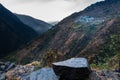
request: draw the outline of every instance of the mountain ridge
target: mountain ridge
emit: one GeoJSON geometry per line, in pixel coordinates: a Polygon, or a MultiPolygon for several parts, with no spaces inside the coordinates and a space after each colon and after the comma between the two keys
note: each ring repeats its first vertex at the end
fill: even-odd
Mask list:
{"type": "Polygon", "coordinates": [[[49,24],[48,23],[41,20],[36,19],[32,17],[26,15],[16,14],[15,14],[23,23],[27,25],[33,29],[40,35],[45,32],[53,26],[49,24]]]}
{"type": "MultiPolygon", "coordinates": [[[[29,26],[29,25],[24,24],[19,18],[1,4],[0,5],[0,37],[1,35],[0,44],[0,56],[1,60],[2,58],[7,56],[9,54],[13,54],[14,52],[15,51],[23,46],[27,44],[37,37],[40,36],[43,32],[47,31],[50,28],[48,28],[41,32],[41,33],[40,35],[40,31],[39,33],[30,27],[29,26]]],[[[44,25],[43,27],[45,27],[44,25]]],[[[51,25],[50,26],[51,28],[51,25]]]]}

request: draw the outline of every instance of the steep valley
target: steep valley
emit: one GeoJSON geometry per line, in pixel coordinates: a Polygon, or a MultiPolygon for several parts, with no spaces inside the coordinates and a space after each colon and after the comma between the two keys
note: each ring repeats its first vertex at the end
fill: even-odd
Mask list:
{"type": "Polygon", "coordinates": [[[13,57],[21,56],[15,60],[19,63],[26,61],[25,63],[32,62],[30,61],[37,60],[43,60],[44,56],[51,53],[52,54],[54,54],[54,56],[59,56],[59,59],[57,60],[64,60],[73,57],[86,57],[89,61],[91,63],[106,63],[110,59],[116,55],[119,54],[119,42],[120,20],[120,16],[119,18],[120,11],[119,7],[120,1],[118,0],[107,0],[105,1],[99,2],[90,6],[84,10],[80,12],[72,14],[72,15],[66,18],[60,22],[51,29],[47,31],[47,32],[37,39],[27,46],[25,46],[22,50],[18,51],[16,56],[13,57]],[[99,57],[99,59],[97,58],[95,57],[99,57]],[[117,10],[116,8],[117,6],[117,10]]]}
{"type": "Polygon", "coordinates": [[[0,39],[0,60],[4,55],[3,61],[7,61],[8,62],[4,62],[0,61],[0,80],[6,80],[4,79],[13,80],[68,80],[120,80],[120,0],[103,0],[105,1],[98,2],[89,6],[82,11],[74,13],[71,15],[65,18],[57,24],[52,27],[52,26],[47,23],[44,22],[25,15],[20,15],[16,14],[14,15],[10,12],[5,9],[1,4],[0,6],[0,37],[2,37],[2,39],[0,39]],[[6,45],[10,45],[7,47],[6,49],[6,45]],[[10,53],[7,52],[10,50],[10,53]],[[9,13],[7,16],[7,12],[9,13]],[[6,11],[6,16],[5,14],[6,11]],[[43,31],[42,33],[40,32],[43,31]]]}

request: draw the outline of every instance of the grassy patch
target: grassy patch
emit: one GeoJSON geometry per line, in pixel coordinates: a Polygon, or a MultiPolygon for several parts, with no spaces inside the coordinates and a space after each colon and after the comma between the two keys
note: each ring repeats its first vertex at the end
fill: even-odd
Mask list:
{"type": "Polygon", "coordinates": [[[111,70],[111,67],[104,63],[98,63],[100,64],[95,65],[97,64],[90,64],[91,69],[102,70],[111,70]]]}

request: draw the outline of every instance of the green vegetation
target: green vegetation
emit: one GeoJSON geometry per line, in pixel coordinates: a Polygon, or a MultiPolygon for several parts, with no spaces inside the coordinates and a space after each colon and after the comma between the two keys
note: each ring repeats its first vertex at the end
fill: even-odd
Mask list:
{"type": "Polygon", "coordinates": [[[106,38],[106,42],[103,44],[98,52],[99,53],[95,56],[97,57],[93,63],[94,64],[91,64],[92,67],[100,69],[115,69],[119,67],[118,65],[120,60],[120,53],[119,55],[120,49],[120,33],[119,32],[115,32],[117,33],[112,34],[106,38]]]}
{"type": "Polygon", "coordinates": [[[119,52],[120,46],[120,35],[118,34],[114,34],[109,37],[101,48],[98,55],[99,56],[99,60],[98,58],[99,62],[100,62],[104,63],[114,56],[119,52]]]}
{"type": "Polygon", "coordinates": [[[10,61],[15,62],[16,60],[16,52],[11,52],[13,53],[9,53],[9,55],[5,57],[4,56],[4,61],[10,61]]]}
{"type": "Polygon", "coordinates": [[[97,64],[90,64],[91,69],[104,70],[110,70],[111,69],[107,64],[103,63],[98,63],[100,64],[95,65],[97,64]]]}
{"type": "Polygon", "coordinates": [[[48,39],[52,37],[50,36],[52,36],[58,31],[56,29],[52,28],[50,29],[46,32],[45,33],[44,35],[48,37],[48,39]]]}
{"type": "Polygon", "coordinates": [[[119,53],[117,54],[113,57],[109,58],[111,57],[107,58],[102,58],[107,61],[103,62],[105,63],[98,61],[98,64],[94,63],[90,64],[90,66],[92,69],[103,70],[114,70],[119,68],[120,66],[120,54],[119,53]]]}
{"type": "Polygon", "coordinates": [[[20,63],[24,65],[30,63],[31,62],[31,58],[30,57],[26,57],[25,59],[24,57],[20,63]]]}
{"type": "Polygon", "coordinates": [[[59,61],[60,57],[60,53],[59,55],[57,50],[52,50],[50,49],[47,51],[48,52],[42,55],[42,61],[41,59],[42,65],[43,66],[52,66],[52,63],[58,61],[59,61]]]}
{"type": "Polygon", "coordinates": [[[120,54],[118,52],[116,55],[107,62],[107,64],[113,68],[114,69],[116,69],[120,68],[120,54]]]}
{"type": "Polygon", "coordinates": [[[80,24],[73,24],[73,29],[77,30],[82,28],[83,24],[82,23],[80,24]]]}

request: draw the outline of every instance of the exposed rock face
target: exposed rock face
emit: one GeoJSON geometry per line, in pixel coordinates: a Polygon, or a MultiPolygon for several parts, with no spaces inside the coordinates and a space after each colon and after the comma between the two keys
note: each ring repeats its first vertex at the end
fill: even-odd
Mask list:
{"type": "Polygon", "coordinates": [[[84,80],[88,78],[90,73],[90,71],[88,63],[86,59],[84,58],[73,58],[69,59],[65,61],[53,63],[53,68],[56,74],[56,75],[60,76],[60,80],[78,80],[83,79],[81,80],[85,79],[84,80]]]}

